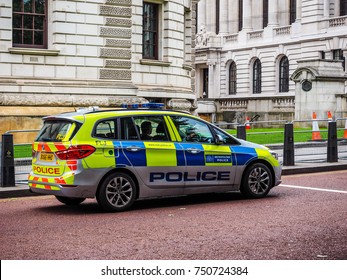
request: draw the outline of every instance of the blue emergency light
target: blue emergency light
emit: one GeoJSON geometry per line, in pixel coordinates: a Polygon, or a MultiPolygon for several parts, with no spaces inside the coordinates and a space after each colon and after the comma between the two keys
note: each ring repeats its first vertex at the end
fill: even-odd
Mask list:
{"type": "Polygon", "coordinates": [[[148,109],[160,109],[164,107],[164,104],[162,103],[158,103],[151,102],[147,103],[142,103],[144,104],[139,103],[127,104],[125,103],[121,105],[122,108],[129,109],[147,108],[148,109]]]}

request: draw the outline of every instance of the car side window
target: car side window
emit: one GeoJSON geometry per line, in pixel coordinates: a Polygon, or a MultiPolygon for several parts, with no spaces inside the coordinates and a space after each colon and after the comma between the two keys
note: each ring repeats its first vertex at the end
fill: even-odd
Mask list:
{"type": "Polygon", "coordinates": [[[223,144],[231,145],[235,145],[239,144],[234,138],[220,130],[215,128],[213,128],[214,132],[221,137],[222,140],[223,138],[223,144]]]}
{"type": "Polygon", "coordinates": [[[169,141],[169,139],[168,134],[163,116],[156,115],[154,116],[134,116],[133,118],[136,125],[136,126],[140,132],[140,139],[146,141],[150,140],[157,141],[169,141]]]}
{"type": "Polygon", "coordinates": [[[208,143],[212,143],[214,142],[214,138],[212,133],[209,127],[206,123],[193,118],[191,118],[180,116],[171,116],[172,119],[178,132],[181,136],[182,142],[191,142],[208,143]]]}
{"type": "Polygon", "coordinates": [[[121,131],[119,139],[124,140],[139,140],[139,134],[140,128],[134,123],[133,118],[130,117],[120,118],[120,123],[121,131]]]}
{"type": "Polygon", "coordinates": [[[117,138],[116,131],[117,133],[115,122],[115,120],[104,120],[97,123],[94,130],[93,136],[99,138],[115,139],[117,138]]]}

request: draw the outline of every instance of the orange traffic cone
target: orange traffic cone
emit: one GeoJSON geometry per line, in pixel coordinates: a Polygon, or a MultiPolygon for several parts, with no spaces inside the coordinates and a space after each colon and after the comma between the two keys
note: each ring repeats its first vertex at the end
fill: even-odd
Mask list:
{"type": "Polygon", "coordinates": [[[246,130],[247,130],[251,129],[249,121],[250,121],[250,118],[248,117],[246,117],[246,121],[245,126],[246,130]]]}
{"type": "Polygon", "coordinates": [[[328,121],[332,121],[332,115],[330,111],[327,112],[328,120],[328,121]]]}
{"type": "Polygon", "coordinates": [[[347,139],[347,117],[346,119],[344,131],[343,138],[346,139],[347,139]]]}
{"type": "Polygon", "coordinates": [[[317,116],[316,118],[316,112],[313,112],[313,116],[312,129],[312,140],[322,140],[322,139],[319,128],[318,123],[316,120],[317,116]]]}

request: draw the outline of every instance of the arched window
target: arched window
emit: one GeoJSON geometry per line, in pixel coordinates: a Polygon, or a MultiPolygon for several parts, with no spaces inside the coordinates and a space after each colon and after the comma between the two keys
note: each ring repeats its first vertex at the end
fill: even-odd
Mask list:
{"type": "Polygon", "coordinates": [[[340,0],[340,16],[344,16],[347,15],[347,0],[340,0]]]}
{"type": "Polygon", "coordinates": [[[237,63],[233,62],[230,64],[229,71],[229,95],[236,94],[237,86],[237,73],[236,64],[237,63]]]}
{"type": "Polygon", "coordinates": [[[253,93],[261,93],[261,81],[262,83],[261,76],[261,63],[259,59],[256,59],[253,65],[253,93]]]}
{"type": "Polygon", "coordinates": [[[287,57],[285,56],[283,56],[280,61],[279,66],[279,92],[288,92],[289,90],[289,61],[287,57]]]}

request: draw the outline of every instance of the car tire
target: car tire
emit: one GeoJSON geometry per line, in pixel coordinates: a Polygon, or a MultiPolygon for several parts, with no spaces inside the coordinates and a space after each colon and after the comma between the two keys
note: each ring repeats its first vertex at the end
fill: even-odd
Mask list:
{"type": "Polygon", "coordinates": [[[78,205],[83,202],[86,198],[77,198],[67,197],[59,196],[55,196],[58,201],[64,204],[69,205],[78,205]]]}
{"type": "Polygon", "coordinates": [[[136,186],[134,181],[131,176],[125,173],[121,172],[116,172],[107,176],[102,182],[99,188],[97,195],[97,200],[102,209],[109,212],[117,212],[124,211],[130,208],[133,204],[136,198],[136,186]]]}
{"type": "Polygon", "coordinates": [[[240,189],[241,193],[245,196],[251,198],[260,198],[265,197],[273,186],[273,177],[271,172],[269,168],[263,163],[258,162],[250,165],[246,170],[243,175],[242,182],[240,189]]]}

